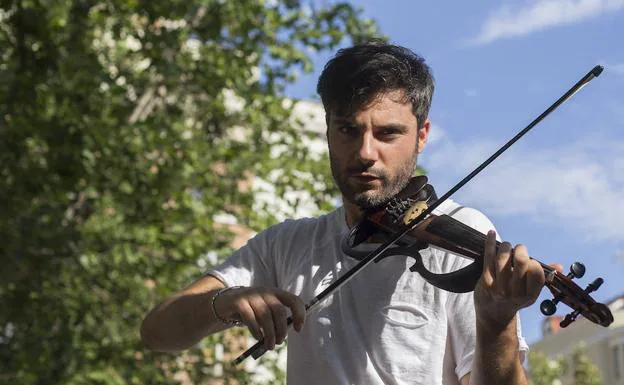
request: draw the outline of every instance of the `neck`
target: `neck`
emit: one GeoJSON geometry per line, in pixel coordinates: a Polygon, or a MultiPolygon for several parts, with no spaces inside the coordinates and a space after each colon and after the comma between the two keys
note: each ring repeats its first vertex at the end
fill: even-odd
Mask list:
{"type": "Polygon", "coordinates": [[[348,227],[351,228],[361,220],[363,216],[363,212],[361,208],[355,204],[352,203],[345,200],[343,200],[343,204],[345,209],[345,219],[348,227]]]}

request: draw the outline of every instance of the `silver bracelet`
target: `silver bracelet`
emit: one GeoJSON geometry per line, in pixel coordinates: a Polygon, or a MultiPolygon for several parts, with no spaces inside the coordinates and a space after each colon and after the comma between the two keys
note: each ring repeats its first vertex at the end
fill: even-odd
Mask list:
{"type": "Polygon", "coordinates": [[[212,297],[211,305],[213,313],[216,319],[217,319],[224,324],[230,326],[239,326],[243,324],[240,320],[234,319],[228,320],[221,317],[216,311],[215,306],[215,302],[216,298],[227,291],[235,289],[242,288],[242,286],[230,286],[232,287],[227,287],[219,289],[212,297]]]}

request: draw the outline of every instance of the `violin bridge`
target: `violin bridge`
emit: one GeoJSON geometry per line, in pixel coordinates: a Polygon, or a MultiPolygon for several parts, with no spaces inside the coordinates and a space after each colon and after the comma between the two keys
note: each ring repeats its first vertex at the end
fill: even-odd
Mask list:
{"type": "Polygon", "coordinates": [[[427,205],[424,201],[418,201],[409,208],[406,212],[403,218],[403,221],[405,225],[407,225],[413,220],[419,216],[420,214],[426,210],[428,206],[427,205]]]}

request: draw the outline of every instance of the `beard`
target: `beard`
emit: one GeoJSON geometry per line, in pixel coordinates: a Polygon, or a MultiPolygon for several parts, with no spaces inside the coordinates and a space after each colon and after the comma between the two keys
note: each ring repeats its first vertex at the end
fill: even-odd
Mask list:
{"type": "Polygon", "coordinates": [[[330,163],[333,178],[341,193],[344,199],[356,205],[365,210],[378,208],[387,202],[407,186],[412,176],[416,166],[418,153],[415,151],[413,156],[401,165],[394,176],[390,175],[387,171],[377,169],[360,163],[347,168],[345,172],[341,174],[339,162],[334,158],[330,151],[330,163]],[[374,189],[368,189],[360,184],[350,182],[349,177],[353,174],[361,173],[364,172],[374,175],[381,183],[381,187],[374,189]]]}

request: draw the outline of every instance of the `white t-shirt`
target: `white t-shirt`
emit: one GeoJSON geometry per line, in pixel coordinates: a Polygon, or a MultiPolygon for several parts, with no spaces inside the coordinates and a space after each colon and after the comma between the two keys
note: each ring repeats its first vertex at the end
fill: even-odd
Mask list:
{"type": "MultiPolygon", "coordinates": [[[[411,257],[393,256],[369,265],[340,289],[308,314],[302,331],[298,333],[291,328],[288,334],[287,383],[294,385],[397,384],[456,385],[463,376],[470,372],[475,348],[475,313],[472,293],[456,294],[439,289],[428,283],[419,274],[408,271],[415,261],[411,257]]],[[[349,232],[342,207],[321,217],[285,221],[258,234],[228,259],[208,273],[222,280],[227,285],[278,287],[300,296],[306,304],[336,279],[359,262],[341,251],[341,240],[349,232]]],[[[436,210],[438,214],[447,214],[484,233],[495,227],[482,213],[447,200],[436,210]]],[[[472,262],[439,249],[428,248],[420,252],[426,267],[433,272],[451,272],[472,262]]],[[[522,356],[529,350],[517,324],[522,356]]]]}

